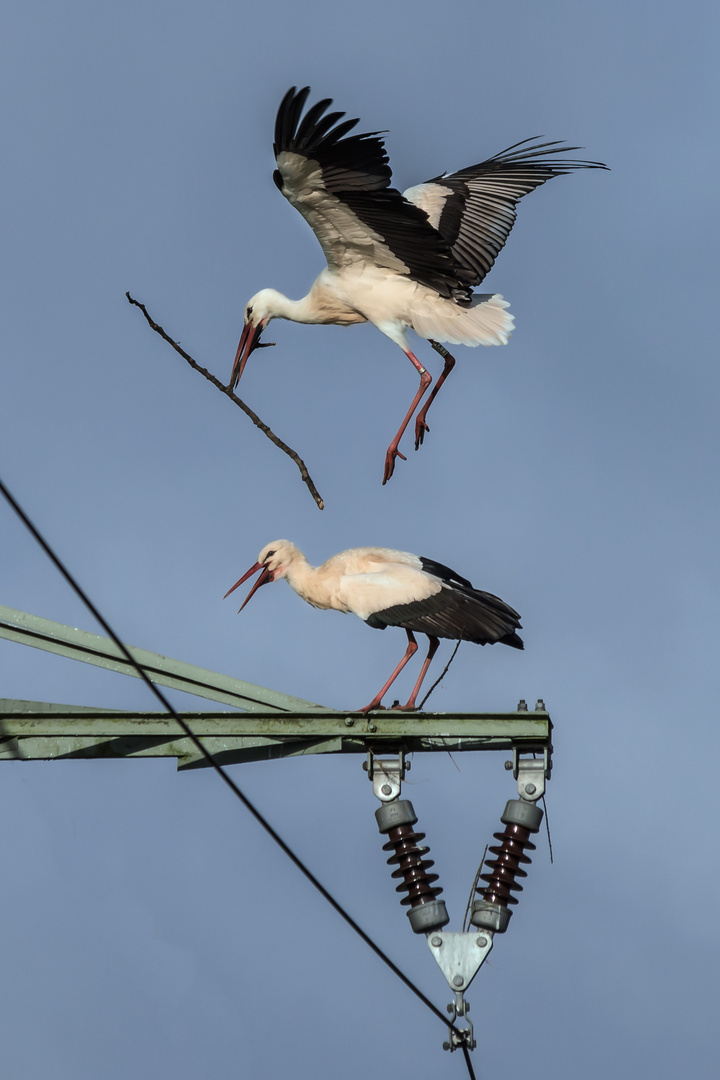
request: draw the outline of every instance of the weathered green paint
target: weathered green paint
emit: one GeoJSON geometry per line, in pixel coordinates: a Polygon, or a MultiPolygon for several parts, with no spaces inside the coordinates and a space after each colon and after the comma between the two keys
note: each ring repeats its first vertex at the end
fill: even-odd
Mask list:
{"type": "MultiPolygon", "coordinates": [[[[547,712],[475,713],[405,713],[390,710],[372,713],[369,717],[359,713],[303,710],[285,713],[182,713],[183,718],[221,764],[315,753],[387,752],[403,746],[408,751],[507,750],[516,745],[526,751],[541,750],[550,744],[552,725],[547,712]]],[[[207,763],[179,731],[174,720],[163,713],[135,713],[0,699],[0,760],[117,757],[176,757],[180,768],[204,767],[207,763]]]]}
{"type": "MultiPolygon", "coordinates": [[[[141,649],[129,646],[130,652],[155,683],[248,711],[283,712],[302,710],[325,711],[322,706],[141,649]]],[[[110,639],[0,605],[0,637],[138,678],[138,671],[127,662],[116,646],[110,639]]]]}

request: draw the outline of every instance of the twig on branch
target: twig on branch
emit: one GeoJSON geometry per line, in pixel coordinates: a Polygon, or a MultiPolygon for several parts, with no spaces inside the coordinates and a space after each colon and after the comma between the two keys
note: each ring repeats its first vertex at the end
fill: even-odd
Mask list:
{"type": "Polygon", "coordinates": [[[175,351],[181,355],[192,368],[201,374],[239,407],[249,418],[271,441],[294,461],[300,472],[302,480],[306,485],[319,509],[324,509],[324,502],[315,485],[302,458],[276,435],[232,390],[199,364],[151,318],[144,304],[138,302],[127,291],[126,296],[130,304],[139,307],[152,330],[159,334],[175,351]]]}
{"type": "Polygon", "coordinates": [[[418,711],[422,711],[426,702],[438,685],[444,678],[448,671],[453,661],[461,643],[462,639],[458,640],[454,650],[450,658],[441,674],[438,678],[432,685],[418,707],[418,711]]]}

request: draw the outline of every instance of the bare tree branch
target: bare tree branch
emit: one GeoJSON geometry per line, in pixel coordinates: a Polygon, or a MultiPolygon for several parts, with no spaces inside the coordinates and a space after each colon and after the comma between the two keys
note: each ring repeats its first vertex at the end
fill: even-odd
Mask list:
{"type": "Polygon", "coordinates": [[[145,306],[133,298],[127,291],[126,296],[130,304],[139,307],[151,328],[163,338],[175,351],[181,355],[192,368],[201,374],[239,407],[249,418],[271,441],[294,461],[300,472],[302,480],[306,485],[319,509],[324,509],[324,502],[315,485],[302,458],[276,435],[232,390],[199,364],[151,318],[145,306]]]}

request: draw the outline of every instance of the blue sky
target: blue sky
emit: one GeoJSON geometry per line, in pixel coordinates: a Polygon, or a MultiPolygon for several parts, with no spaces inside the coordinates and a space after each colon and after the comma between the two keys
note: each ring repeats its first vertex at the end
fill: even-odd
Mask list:
{"type": "MultiPolygon", "coordinates": [[[[314,562],[361,543],[400,547],[444,562],[519,609],[527,650],[463,648],[432,700],[434,709],[501,710],[543,697],[556,723],[556,763],[548,798],[556,861],[540,846],[516,917],[471,990],[479,1075],[516,1076],[531,1068],[562,1078],[716,1076],[714,986],[719,940],[714,788],[718,564],[718,370],[712,313],[717,285],[716,149],[718,14],[709,4],[452,3],[337,4],[47,3],[6,3],[0,24],[3,154],[1,474],[127,642],[338,708],[363,705],[399,658],[405,637],[307,607],[285,587],[263,590],[241,616],[221,596],[272,538],[292,538],[314,562]],[[371,130],[384,129],[398,187],[473,163],[529,135],[566,140],[613,170],[559,178],[522,202],[517,226],[486,284],[509,299],[517,328],[507,349],[457,349],[457,368],[433,409],[427,443],[381,488],[383,455],[417,383],[409,363],[376,329],[273,325],[276,348],[253,354],[240,388],[245,399],[305,460],[327,504],[320,514],[287,459],[153,334],[123,296],[128,289],[202,364],[228,378],[247,299],[265,285],[301,297],[324,263],[312,233],[271,184],[273,115],[286,88],[308,83],[371,130]]],[[[424,1079],[464,1069],[441,1051],[441,1026],[366,952],[209,773],[176,774],[172,762],[3,763],[0,1024],[7,1075],[21,1080],[215,1076],[366,1075],[378,1065],[424,1079]]],[[[358,758],[329,758],[235,767],[236,779],[358,919],[441,1007],[447,987],[398,907],[373,820],[375,803],[358,758]]],[[[498,754],[417,759],[408,786],[457,923],[480,855],[514,789],[498,754]]],[[[138,682],[0,641],[3,697],[152,710],[155,706],[138,682]]],[[[89,630],[93,622],[7,508],[0,507],[2,603],[89,630]]],[[[416,338],[418,355],[437,373],[440,359],[416,338]]]]}

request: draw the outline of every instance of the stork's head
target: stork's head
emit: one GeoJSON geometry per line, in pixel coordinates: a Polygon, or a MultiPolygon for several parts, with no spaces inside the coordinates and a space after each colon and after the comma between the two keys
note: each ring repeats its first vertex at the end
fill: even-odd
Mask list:
{"type": "Polygon", "coordinates": [[[273,289],[264,289],[253,296],[246,306],[244,314],[244,325],[236,354],[231,377],[230,386],[234,389],[243,373],[247,360],[254,349],[260,347],[260,337],[263,331],[276,313],[276,306],[275,299],[279,294],[273,289]]]}
{"type": "Polygon", "coordinates": [[[298,549],[292,542],[285,540],[278,540],[266,545],[259,554],[257,562],[229,589],[224,598],[229,595],[255,573],[260,571],[260,575],[238,611],[241,611],[258,589],[264,584],[284,578],[290,565],[300,553],[298,549]]]}

